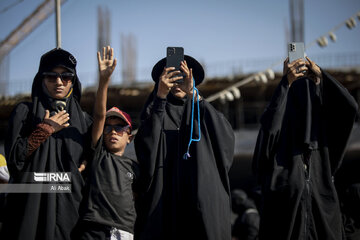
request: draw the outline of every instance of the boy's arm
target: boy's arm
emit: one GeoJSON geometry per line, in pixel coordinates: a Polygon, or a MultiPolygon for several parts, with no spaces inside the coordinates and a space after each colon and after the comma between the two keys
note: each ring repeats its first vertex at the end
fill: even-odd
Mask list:
{"type": "Polygon", "coordinates": [[[97,92],[95,101],[93,117],[92,140],[92,146],[95,146],[102,134],[106,116],[107,91],[110,80],[111,75],[116,67],[117,60],[113,58],[113,49],[109,46],[103,48],[102,57],[98,51],[97,53],[98,62],[99,70],[99,84],[97,92]]]}

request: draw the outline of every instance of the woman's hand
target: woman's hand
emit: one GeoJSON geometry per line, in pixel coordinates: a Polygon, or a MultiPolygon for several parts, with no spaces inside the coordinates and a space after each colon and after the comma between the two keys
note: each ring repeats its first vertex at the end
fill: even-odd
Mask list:
{"type": "Polygon", "coordinates": [[[50,115],[50,113],[47,109],[45,115],[43,122],[53,127],[54,131],[54,133],[59,131],[64,128],[68,127],[70,125],[68,122],[70,118],[69,119],[69,114],[64,110],[57,113],[51,117],[49,117],[50,115]]]}
{"type": "Polygon", "coordinates": [[[189,69],[185,60],[181,62],[180,70],[181,69],[185,74],[185,76],[184,83],[179,85],[183,92],[184,91],[187,95],[192,96],[193,92],[193,76],[192,69],[189,69]]]}
{"type": "Polygon", "coordinates": [[[162,73],[159,78],[159,82],[157,94],[158,97],[161,98],[165,99],[170,91],[172,87],[176,85],[175,81],[179,80],[183,78],[182,76],[176,76],[181,74],[181,72],[179,71],[174,71],[175,69],[175,67],[169,67],[164,69],[162,73]]]}
{"type": "Polygon", "coordinates": [[[322,73],[320,67],[317,65],[307,57],[306,56],[307,61],[306,64],[309,70],[307,74],[307,77],[315,82],[316,85],[320,84],[320,82],[322,77],[322,73]]]}
{"type": "Polygon", "coordinates": [[[87,165],[87,161],[85,159],[81,164],[79,168],[78,169],[78,170],[80,173],[84,171],[85,170],[87,165]]]}
{"type": "Polygon", "coordinates": [[[305,76],[306,73],[308,69],[306,63],[303,59],[298,59],[290,63],[288,58],[286,58],[286,60],[284,62],[283,75],[286,75],[288,80],[289,86],[297,79],[301,77],[305,76]]]}

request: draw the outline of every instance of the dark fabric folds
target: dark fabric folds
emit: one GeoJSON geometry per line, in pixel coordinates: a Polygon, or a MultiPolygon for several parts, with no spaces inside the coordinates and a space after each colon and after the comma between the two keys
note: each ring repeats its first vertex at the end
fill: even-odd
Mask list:
{"type": "Polygon", "coordinates": [[[358,106],[353,98],[344,87],[323,70],[323,78],[320,85],[315,85],[312,80],[305,78],[296,80],[289,89],[286,77],[282,79],[261,119],[261,127],[258,137],[253,160],[253,168],[262,186],[264,200],[260,228],[260,239],[343,239],[344,235],[338,198],[333,181],[336,172],[341,164],[345,150],[356,116],[358,106]]]}
{"type": "MultiPolygon", "coordinates": [[[[228,121],[209,104],[205,101],[200,101],[201,141],[192,143],[190,150],[191,157],[187,161],[183,159],[190,137],[191,99],[177,99],[170,93],[167,99],[161,99],[153,95],[150,96],[142,115],[142,122],[135,140],[135,147],[138,160],[142,171],[139,183],[142,192],[138,204],[138,217],[135,230],[135,239],[207,239],[212,240],[231,239],[231,222],[230,191],[228,173],[233,161],[234,145],[234,138],[233,131],[228,121]]],[[[199,133],[196,127],[194,127],[194,138],[198,137],[199,133]]],[[[194,126],[197,126],[197,117],[194,118],[194,126]]],[[[195,108],[195,116],[198,112],[195,108]]]]}
{"type": "Polygon", "coordinates": [[[33,183],[33,172],[66,172],[71,173],[71,193],[32,193],[8,194],[5,217],[1,239],[70,239],[70,235],[79,217],[78,212],[79,205],[82,198],[82,189],[84,182],[78,168],[83,160],[87,158],[85,149],[90,143],[89,132],[92,119],[87,113],[83,112],[80,106],[81,88],[80,83],[76,75],[73,85],[74,89],[72,94],[67,100],[66,111],[70,114],[69,126],[50,136],[27,158],[28,145],[27,143],[30,133],[35,130],[37,125],[42,122],[45,115],[45,110],[53,111],[46,95],[42,90],[42,76],[40,71],[34,78],[31,103],[25,102],[18,104],[13,111],[9,121],[9,127],[5,147],[6,157],[11,177],[10,183],[33,183]]]}

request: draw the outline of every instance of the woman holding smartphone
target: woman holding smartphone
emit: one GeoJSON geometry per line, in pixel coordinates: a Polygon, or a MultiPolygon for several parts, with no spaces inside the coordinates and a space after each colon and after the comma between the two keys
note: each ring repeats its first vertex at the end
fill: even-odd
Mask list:
{"type": "Polygon", "coordinates": [[[263,204],[259,233],[260,239],[320,239],[335,240],[344,239],[338,196],[334,184],[334,177],[341,164],[349,137],[352,130],[358,106],[354,99],[340,83],[307,57],[307,61],[299,59],[289,63],[288,58],[284,63],[284,75],[261,119],[261,125],[254,154],[253,167],[262,186],[263,204]]]}
{"type": "Polygon", "coordinates": [[[135,229],[135,239],[192,239],[227,240],[231,239],[231,224],[230,191],[228,173],[233,161],[234,145],[234,135],[231,126],[222,114],[217,111],[207,102],[202,98],[196,87],[204,80],[204,71],[200,63],[190,56],[185,55],[178,71],[173,67],[166,67],[166,58],[160,60],[153,68],[152,75],[155,85],[153,92],[148,99],[141,116],[141,124],[135,139],[135,147],[138,160],[142,170],[139,181],[139,185],[143,192],[138,198],[138,217],[135,229]],[[175,82],[183,78],[183,82],[175,82]]]}

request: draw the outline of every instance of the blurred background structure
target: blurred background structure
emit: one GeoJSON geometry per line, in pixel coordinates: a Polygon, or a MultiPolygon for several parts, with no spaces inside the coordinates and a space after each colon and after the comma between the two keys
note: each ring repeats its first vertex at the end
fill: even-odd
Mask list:
{"type": "MultiPolygon", "coordinates": [[[[235,161],[231,173],[231,184],[233,188],[252,189],[256,185],[251,172],[251,161],[259,125],[259,119],[275,88],[281,78],[283,62],[287,55],[287,43],[291,41],[305,41],[307,55],[320,66],[327,70],[347,88],[360,104],[360,30],[357,26],[360,22],[360,1],[356,0],[341,1],[335,0],[292,0],[247,2],[234,0],[214,1],[216,0],[182,1],[183,6],[177,1],[153,0],[128,1],[116,0],[103,1],[69,0],[61,0],[61,25],[62,47],[74,54],[78,61],[77,71],[84,90],[81,104],[91,115],[97,83],[97,66],[96,51],[109,44],[114,48],[118,63],[108,95],[108,106],[117,106],[130,113],[137,127],[140,112],[145,101],[153,86],[151,75],[152,66],[160,59],[165,57],[166,46],[183,46],[186,54],[196,57],[204,66],[206,71],[206,79],[199,89],[210,102],[227,117],[234,129],[236,137],[235,161]]],[[[55,0],[1,0],[0,5],[0,153],[4,153],[3,145],[8,119],[13,108],[20,101],[29,100],[32,81],[36,73],[41,55],[56,46],[55,21],[55,0]]],[[[347,181],[359,181],[346,177],[349,169],[359,169],[360,165],[357,160],[360,156],[360,130],[357,124],[354,130],[345,159],[343,171],[338,174],[347,181]]],[[[128,154],[134,157],[134,150],[130,146],[128,154]]]]}
{"type": "Polygon", "coordinates": [[[290,20],[291,26],[291,35],[290,42],[305,42],[304,33],[304,0],[291,0],[289,1],[290,9],[290,16],[291,22],[290,20]]]}

